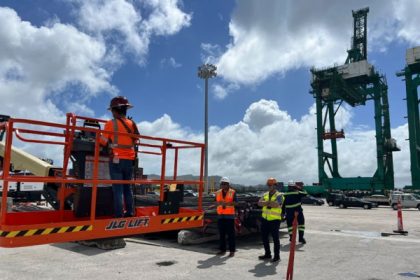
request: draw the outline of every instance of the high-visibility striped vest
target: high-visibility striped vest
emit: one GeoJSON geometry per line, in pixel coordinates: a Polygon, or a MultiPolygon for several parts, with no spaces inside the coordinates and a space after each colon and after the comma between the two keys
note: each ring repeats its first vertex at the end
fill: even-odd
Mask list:
{"type": "MultiPolygon", "coordinates": [[[[221,189],[216,192],[216,201],[219,202],[231,203],[234,201],[234,197],[235,191],[232,189],[230,187],[224,198],[223,197],[222,191],[221,189]]],[[[233,205],[231,206],[226,205],[224,209],[223,206],[219,205],[218,207],[217,205],[217,214],[220,215],[235,215],[235,208],[233,205]]]]}
{"type": "MultiPolygon", "coordinates": [[[[119,158],[124,159],[128,159],[133,160],[135,157],[134,142],[135,142],[133,138],[126,135],[119,135],[118,132],[125,133],[129,133],[125,127],[118,119],[113,119],[108,121],[105,125],[104,130],[108,132],[101,136],[101,144],[103,145],[110,144],[110,148],[112,149],[113,156],[117,156],[119,158]]],[[[120,120],[125,122],[128,127],[132,127],[136,124],[133,121],[126,118],[121,118],[120,120]]]]}
{"type": "Polygon", "coordinates": [[[287,209],[292,209],[291,211],[295,210],[294,209],[298,210],[302,210],[301,209],[302,202],[301,204],[302,197],[306,196],[308,192],[304,191],[289,191],[284,194],[285,202],[284,202],[286,210],[287,213],[287,209]]]}
{"type": "MultiPolygon", "coordinates": [[[[262,218],[266,219],[267,221],[280,220],[282,219],[282,209],[281,205],[278,207],[271,207],[270,210],[267,206],[263,206],[262,213],[262,218]]],[[[273,202],[277,202],[277,198],[278,196],[282,196],[282,204],[284,200],[284,198],[280,192],[276,191],[271,197],[271,199],[270,200],[269,192],[266,192],[263,196],[263,201],[266,202],[270,201],[273,202]]]]}

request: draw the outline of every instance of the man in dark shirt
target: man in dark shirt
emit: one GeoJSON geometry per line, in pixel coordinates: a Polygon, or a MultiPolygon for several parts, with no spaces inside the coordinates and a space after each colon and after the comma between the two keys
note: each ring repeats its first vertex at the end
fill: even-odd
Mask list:
{"type": "Polygon", "coordinates": [[[284,193],[283,213],[286,212],[286,217],[289,235],[291,240],[293,228],[293,222],[295,213],[297,211],[298,215],[297,219],[298,223],[299,243],[306,244],[306,240],[304,239],[305,221],[303,213],[302,205],[301,201],[303,197],[308,193],[299,186],[291,179],[288,183],[288,192],[284,193]]]}

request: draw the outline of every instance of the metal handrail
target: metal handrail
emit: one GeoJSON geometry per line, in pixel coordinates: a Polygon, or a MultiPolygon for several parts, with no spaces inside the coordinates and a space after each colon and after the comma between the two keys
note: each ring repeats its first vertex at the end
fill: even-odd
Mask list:
{"type": "MultiPolygon", "coordinates": [[[[3,163],[4,167],[3,178],[4,183],[0,216],[0,225],[5,223],[7,212],[6,203],[9,182],[39,182],[60,184],[58,195],[59,201],[64,201],[65,197],[64,188],[70,184],[88,184],[92,186],[91,214],[89,219],[94,220],[95,216],[97,189],[99,184],[159,184],[161,187],[161,193],[160,200],[163,201],[163,189],[166,184],[190,184],[199,186],[199,191],[198,210],[202,210],[203,171],[204,153],[204,144],[187,141],[154,137],[123,132],[118,132],[118,135],[135,138],[140,146],[160,149],[160,152],[144,151],[146,150],[137,151],[140,153],[157,155],[161,156],[161,178],[156,180],[108,180],[98,179],[99,147],[100,149],[99,136],[110,132],[100,129],[81,126],[77,126],[77,120],[87,120],[96,121],[99,123],[105,123],[106,121],[92,118],[77,116],[73,114],[67,114],[67,120],[66,124],[60,124],[42,121],[14,118],[10,118],[7,122],[0,124],[0,128],[3,128],[6,132],[6,141],[4,159],[3,163]],[[63,169],[60,177],[24,176],[10,176],[11,149],[14,135],[21,141],[32,143],[56,145],[64,145],[64,152],[63,169]],[[67,176],[67,168],[76,131],[83,131],[95,133],[95,143],[92,179],[77,179],[67,176]],[[199,180],[177,180],[178,158],[178,153],[179,149],[189,149],[196,148],[201,149],[200,174],[199,180]],[[167,150],[175,150],[174,175],[172,180],[166,178],[166,160],[167,150]],[[65,138],[63,142],[37,139],[32,139],[22,136],[22,134],[30,134],[65,138]],[[43,127],[46,129],[56,128],[65,130],[63,133],[22,128],[15,126],[24,124],[43,127]],[[154,144],[142,143],[140,139],[151,141],[159,142],[160,145],[154,144]]],[[[60,217],[64,218],[64,203],[60,203],[60,217]]]]}
{"type": "MultiPolygon", "coordinates": [[[[24,142],[34,143],[45,144],[50,144],[65,145],[68,143],[66,142],[51,141],[45,140],[41,140],[29,139],[24,137],[20,134],[19,129],[15,129],[14,132],[18,139],[24,142]]],[[[39,132],[38,134],[40,134],[39,132]]]]}

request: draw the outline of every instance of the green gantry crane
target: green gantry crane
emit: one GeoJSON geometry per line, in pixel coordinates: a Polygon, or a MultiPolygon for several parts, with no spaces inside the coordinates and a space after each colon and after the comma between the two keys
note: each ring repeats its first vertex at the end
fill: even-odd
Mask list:
{"type": "Polygon", "coordinates": [[[418,88],[420,85],[420,47],[407,49],[406,56],[406,66],[402,72],[397,73],[397,76],[404,76],[406,87],[407,114],[409,134],[411,168],[412,186],[406,186],[406,188],[415,191],[420,191],[420,119],[419,108],[420,102],[418,88]]]}
{"type": "MultiPolygon", "coordinates": [[[[362,190],[374,193],[381,193],[394,188],[393,152],[399,150],[395,141],[391,136],[387,86],[385,77],[376,72],[373,66],[367,62],[367,15],[370,8],[365,8],[357,11],[352,11],[354,22],[354,34],[351,48],[348,52],[348,56],[344,65],[321,69],[312,69],[311,93],[316,100],[317,124],[317,147],[318,151],[319,183],[326,191],[330,192],[339,190],[346,191],[362,190]],[[335,117],[342,104],[345,102],[353,107],[366,104],[370,100],[374,101],[376,135],[377,161],[377,169],[372,177],[348,177],[344,178],[339,174],[337,143],[337,139],[346,137],[344,131],[336,129],[335,117]],[[326,152],[324,146],[327,141],[331,144],[331,152],[326,152]]],[[[365,160],[360,157],[360,161],[365,160]]]]}

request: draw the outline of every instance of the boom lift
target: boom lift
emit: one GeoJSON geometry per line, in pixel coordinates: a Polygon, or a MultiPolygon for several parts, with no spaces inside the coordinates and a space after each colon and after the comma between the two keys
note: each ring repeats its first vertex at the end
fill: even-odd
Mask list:
{"type": "Polygon", "coordinates": [[[420,107],[420,99],[418,89],[420,85],[420,47],[416,47],[407,50],[406,55],[406,66],[404,70],[397,74],[397,76],[403,76],[406,84],[407,117],[408,121],[409,138],[410,152],[411,168],[412,186],[406,186],[406,188],[415,191],[420,191],[420,107]]]}
{"type": "MultiPolygon", "coordinates": [[[[20,175],[29,175],[48,176],[50,171],[54,168],[51,164],[24,151],[13,146],[11,149],[12,156],[11,157],[11,164],[13,168],[13,174],[11,169],[11,176],[20,175]]],[[[46,190],[43,183],[37,182],[11,182],[9,185],[8,196],[14,199],[14,201],[25,202],[41,201],[41,195],[44,194],[46,190]]],[[[5,142],[0,142],[0,170],[2,171],[5,146],[5,142]]],[[[0,179],[0,196],[3,190],[3,180],[0,179]]]]}
{"type": "Polygon", "coordinates": [[[17,247],[51,243],[109,238],[155,232],[203,227],[202,194],[203,180],[204,144],[118,132],[118,134],[133,137],[140,148],[138,153],[160,156],[161,162],[161,179],[110,180],[108,172],[109,157],[106,149],[100,147],[99,140],[103,120],[78,116],[68,113],[64,124],[12,118],[0,123],[0,135],[5,135],[3,170],[2,178],[4,183],[1,201],[0,224],[0,247],[17,247]],[[48,145],[52,148],[63,146],[62,166],[58,168],[50,168],[47,173],[30,176],[11,176],[10,169],[11,162],[16,161],[16,154],[13,149],[13,144],[17,139],[23,142],[44,145],[48,145]],[[113,199],[110,185],[113,183],[139,185],[160,185],[159,206],[137,206],[134,217],[120,218],[113,218],[113,199]],[[43,182],[51,196],[49,200],[55,209],[31,212],[15,212],[7,210],[7,195],[9,187],[14,182],[43,182]],[[177,172],[179,168],[179,153],[185,150],[190,150],[197,155],[200,161],[197,165],[200,175],[199,180],[182,181],[177,179],[177,172]],[[199,195],[196,207],[180,207],[184,184],[197,185],[199,195]],[[168,153],[173,153],[173,174],[166,174],[168,153]],[[164,186],[174,184],[176,188],[171,191],[164,186]],[[172,175],[169,180],[167,175],[172,175]]]}
{"type": "Polygon", "coordinates": [[[312,75],[311,92],[316,100],[318,165],[319,183],[325,191],[342,190],[357,190],[370,191],[374,193],[380,193],[394,188],[393,151],[400,151],[391,135],[387,85],[385,77],[374,70],[373,66],[367,62],[367,15],[369,8],[353,11],[354,31],[351,48],[348,52],[348,56],[344,65],[321,69],[311,69],[312,75]],[[345,137],[344,130],[336,130],[335,116],[344,102],[353,107],[366,104],[370,100],[374,101],[376,135],[377,161],[377,169],[372,177],[356,177],[344,178],[339,174],[337,140],[345,137]],[[330,141],[331,147],[331,153],[324,150],[324,141],[330,141]],[[327,131],[327,124],[330,129],[327,131]]]}

